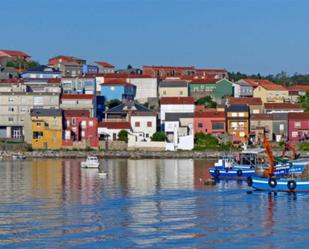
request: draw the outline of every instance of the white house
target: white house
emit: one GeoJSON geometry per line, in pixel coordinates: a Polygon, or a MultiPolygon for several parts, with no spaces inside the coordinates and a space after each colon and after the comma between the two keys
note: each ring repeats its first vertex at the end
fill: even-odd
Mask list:
{"type": "Polygon", "coordinates": [[[126,130],[129,134],[131,131],[131,126],[129,122],[100,122],[98,125],[98,137],[102,138],[106,138],[109,140],[110,140],[114,141],[118,139],[118,135],[121,130],[126,130]]]}
{"type": "Polygon", "coordinates": [[[127,82],[132,84],[136,86],[136,93],[135,100],[139,101],[140,103],[144,103],[148,102],[149,98],[157,98],[158,94],[158,82],[157,78],[152,77],[143,75],[129,75],[127,79],[127,82]]]}
{"type": "Polygon", "coordinates": [[[136,141],[147,141],[147,142],[151,141],[151,137],[157,130],[157,117],[156,113],[152,112],[147,112],[135,111],[131,113],[130,121],[133,135],[136,137],[136,141]]]}

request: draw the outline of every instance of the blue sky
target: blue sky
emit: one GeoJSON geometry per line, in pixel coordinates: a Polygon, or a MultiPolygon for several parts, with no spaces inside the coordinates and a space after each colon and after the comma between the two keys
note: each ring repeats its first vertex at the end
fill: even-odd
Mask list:
{"type": "Polygon", "coordinates": [[[104,60],[110,62],[118,67],[126,67],[129,63],[134,66],[149,65],[193,65],[204,68],[225,68],[231,71],[239,71],[247,73],[276,73],[282,70],[289,72],[309,73],[309,1],[305,0],[1,0],[0,5],[1,12],[0,19],[2,24],[0,30],[0,48],[23,50],[32,55],[35,60],[46,63],[48,58],[60,54],[71,55],[84,58],[89,61],[98,60],[104,60]]]}

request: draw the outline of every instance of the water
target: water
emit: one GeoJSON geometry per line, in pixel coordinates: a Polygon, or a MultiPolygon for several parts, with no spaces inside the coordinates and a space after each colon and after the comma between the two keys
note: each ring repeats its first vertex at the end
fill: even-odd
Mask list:
{"type": "Polygon", "coordinates": [[[213,186],[205,186],[200,179],[209,179],[208,168],[213,162],[201,160],[103,160],[103,167],[108,173],[107,178],[100,178],[95,169],[80,169],[80,160],[33,160],[31,161],[0,161],[0,248],[7,248],[210,248],[308,248],[309,228],[309,194],[295,194],[279,193],[275,195],[264,192],[250,192],[245,183],[232,181],[222,181],[213,186]]]}

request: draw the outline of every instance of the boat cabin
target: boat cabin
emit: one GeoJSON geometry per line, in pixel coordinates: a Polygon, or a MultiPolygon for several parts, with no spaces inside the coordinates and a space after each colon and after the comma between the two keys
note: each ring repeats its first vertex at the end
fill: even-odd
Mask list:
{"type": "Polygon", "coordinates": [[[239,158],[237,158],[238,163],[241,165],[255,166],[265,164],[266,160],[265,159],[265,150],[261,148],[251,148],[253,149],[248,149],[244,150],[239,154],[239,158]]]}

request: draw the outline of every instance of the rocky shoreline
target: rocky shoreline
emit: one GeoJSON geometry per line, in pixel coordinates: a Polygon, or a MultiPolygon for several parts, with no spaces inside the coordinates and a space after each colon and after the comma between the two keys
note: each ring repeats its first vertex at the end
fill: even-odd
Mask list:
{"type": "MultiPolygon", "coordinates": [[[[229,152],[221,151],[205,151],[201,152],[195,151],[179,151],[175,152],[169,151],[67,151],[63,150],[57,151],[47,150],[49,151],[38,151],[24,152],[6,151],[2,151],[1,156],[4,158],[8,158],[16,156],[23,156],[27,158],[84,158],[90,155],[94,155],[100,158],[119,158],[142,159],[178,159],[197,159],[218,158],[223,156],[227,154],[232,154],[237,155],[238,151],[229,152]]],[[[309,150],[300,152],[302,158],[309,158],[309,150]]],[[[274,156],[281,156],[281,151],[274,151],[274,156]]]]}

